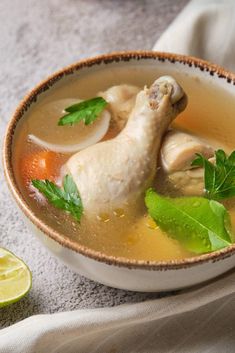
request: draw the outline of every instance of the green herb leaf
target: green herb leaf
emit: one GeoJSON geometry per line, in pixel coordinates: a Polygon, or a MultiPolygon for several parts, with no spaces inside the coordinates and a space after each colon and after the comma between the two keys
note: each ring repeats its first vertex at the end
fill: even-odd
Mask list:
{"type": "Polygon", "coordinates": [[[60,118],[58,125],[62,126],[77,123],[83,120],[86,126],[90,124],[96,120],[107,105],[108,103],[101,97],[96,97],[91,99],[90,99],[73,105],[66,108],[65,111],[69,114],[67,114],[60,118]]]}
{"type": "Polygon", "coordinates": [[[223,205],[215,201],[200,197],[192,197],[170,198],[158,195],[152,188],[146,191],[145,201],[149,214],[163,231],[167,233],[171,237],[176,239],[190,251],[199,254],[214,251],[228,246],[232,243],[230,219],[228,212],[223,205]]]}
{"type": "Polygon", "coordinates": [[[32,180],[32,185],[40,191],[47,199],[51,204],[60,209],[62,209],[72,214],[75,219],[79,222],[83,211],[83,207],[80,195],[76,186],[71,176],[66,175],[63,180],[63,188],[60,188],[52,182],[48,180],[32,180]]]}
{"type": "Polygon", "coordinates": [[[227,156],[223,150],[217,150],[215,153],[216,160],[215,165],[209,161],[199,153],[193,162],[192,161],[192,166],[199,166],[204,168],[204,180],[205,184],[206,196],[210,199],[219,200],[229,198],[235,196],[235,151],[232,152],[230,156],[227,156]]]}

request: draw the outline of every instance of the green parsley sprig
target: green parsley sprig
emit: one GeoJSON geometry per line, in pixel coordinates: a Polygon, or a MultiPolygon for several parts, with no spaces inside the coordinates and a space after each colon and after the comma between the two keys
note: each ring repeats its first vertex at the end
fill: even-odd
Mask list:
{"type": "Polygon", "coordinates": [[[81,198],[79,192],[75,183],[70,175],[66,175],[63,180],[63,184],[62,188],[58,187],[57,185],[52,182],[48,180],[37,180],[39,179],[32,180],[32,185],[40,191],[46,198],[51,204],[60,209],[64,210],[69,212],[79,223],[83,212],[83,207],[81,198]]]}
{"type": "Polygon", "coordinates": [[[81,102],[70,106],[64,109],[67,114],[66,114],[62,117],[59,119],[58,124],[60,126],[69,125],[77,123],[83,120],[86,126],[87,125],[88,125],[95,121],[100,115],[103,110],[104,110],[108,103],[107,104],[106,100],[101,97],[96,97],[91,99],[87,100],[81,102]]]}
{"type": "Polygon", "coordinates": [[[196,154],[196,159],[192,162],[192,166],[199,166],[204,168],[204,179],[206,195],[207,198],[215,200],[220,200],[233,197],[235,196],[235,151],[233,151],[228,157],[223,150],[220,149],[215,152],[215,164],[212,163],[200,154],[196,154]]]}

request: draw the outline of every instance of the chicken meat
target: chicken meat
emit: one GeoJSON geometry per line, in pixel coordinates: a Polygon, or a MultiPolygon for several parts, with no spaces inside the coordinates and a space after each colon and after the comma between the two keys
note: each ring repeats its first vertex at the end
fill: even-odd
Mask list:
{"type": "Polygon", "coordinates": [[[200,153],[206,158],[213,162],[214,158],[215,147],[214,147],[206,141],[195,136],[189,133],[177,130],[169,130],[165,136],[161,147],[160,158],[160,162],[165,173],[172,184],[181,194],[188,195],[195,195],[199,196],[204,194],[204,172],[203,168],[196,168],[191,166],[192,162],[196,158],[196,153],[200,153]]]}
{"type": "Polygon", "coordinates": [[[201,139],[189,133],[188,133],[174,129],[168,131],[164,138],[161,148],[161,152],[160,154],[161,158],[161,162],[164,169],[168,174],[178,171],[187,170],[192,168],[191,165],[192,162],[195,158],[195,153],[200,153],[207,159],[211,158],[214,154],[214,149],[208,142],[201,139]]]}
{"type": "Polygon", "coordinates": [[[107,212],[113,209],[123,207],[127,205],[133,204],[137,207],[143,204],[144,200],[143,196],[146,189],[151,186],[157,170],[157,156],[158,156],[162,138],[171,123],[180,112],[184,110],[187,104],[187,97],[183,90],[175,80],[169,76],[162,76],[155,81],[150,88],[145,88],[137,94],[135,105],[132,111],[125,127],[115,138],[95,144],[73,155],[66,163],[65,169],[72,177],[77,186],[81,196],[84,208],[85,214],[96,214],[102,212],[107,212]]]}
{"type": "Polygon", "coordinates": [[[139,87],[132,85],[124,84],[113,86],[103,92],[100,92],[98,95],[103,97],[109,104],[109,108],[111,112],[111,123],[117,133],[121,131],[125,126],[127,121],[134,106],[137,94],[139,93],[140,89],[139,87]]]}

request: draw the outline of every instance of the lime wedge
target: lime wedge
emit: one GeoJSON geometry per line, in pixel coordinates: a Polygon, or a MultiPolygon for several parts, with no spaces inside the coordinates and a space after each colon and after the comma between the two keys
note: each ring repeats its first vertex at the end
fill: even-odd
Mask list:
{"type": "Polygon", "coordinates": [[[32,278],[31,273],[29,269],[23,261],[10,252],[5,249],[0,248],[0,308],[15,302],[19,300],[28,293],[31,287],[32,282],[32,278]]]}

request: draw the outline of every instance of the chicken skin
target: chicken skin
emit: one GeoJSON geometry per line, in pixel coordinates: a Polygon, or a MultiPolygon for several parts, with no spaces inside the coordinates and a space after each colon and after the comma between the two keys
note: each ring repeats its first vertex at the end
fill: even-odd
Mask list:
{"type": "Polygon", "coordinates": [[[138,93],[136,99],[135,104],[125,127],[116,137],[110,140],[101,142],[87,148],[73,155],[67,162],[65,166],[66,170],[72,177],[77,186],[81,196],[84,208],[85,214],[97,214],[97,212],[106,212],[112,209],[123,207],[129,204],[134,204],[137,206],[143,203],[143,196],[146,189],[151,186],[157,170],[157,158],[160,149],[162,138],[171,123],[180,112],[184,110],[187,104],[187,98],[183,90],[175,80],[169,76],[163,76],[156,80],[149,88],[145,88],[138,93]]]}

